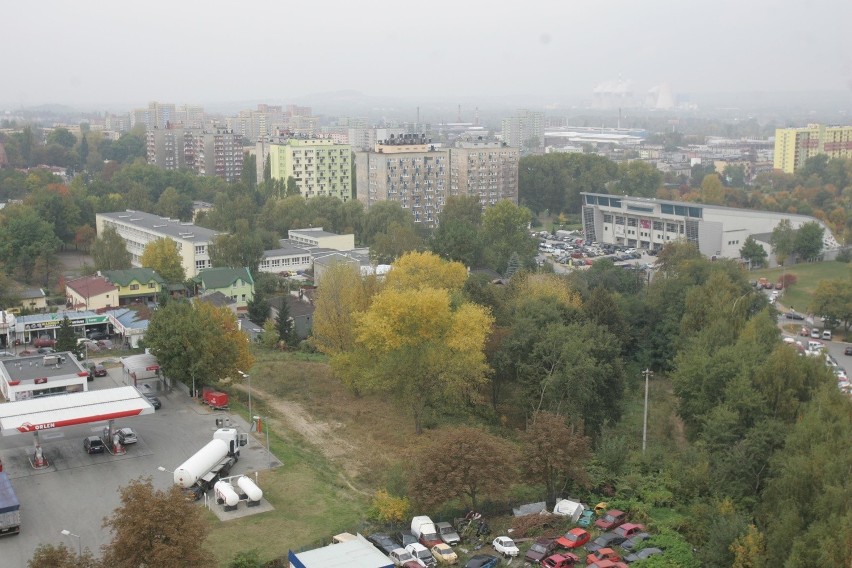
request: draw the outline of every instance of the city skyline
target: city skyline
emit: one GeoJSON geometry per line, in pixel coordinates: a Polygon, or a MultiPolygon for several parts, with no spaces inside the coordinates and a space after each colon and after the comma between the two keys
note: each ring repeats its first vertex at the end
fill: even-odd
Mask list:
{"type": "Polygon", "coordinates": [[[260,1],[233,9],[233,5],[192,1],[169,3],[158,0],[146,4],[145,14],[125,5],[96,0],[82,5],[49,0],[38,5],[17,3],[6,7],[0,47],[8,54],[21,54],[5,59],[0,104],[11,108],[48,104],[121,104],[130,107],[151,100],[200,103],[300,99],[319,93],[354,91],[375,98],[469,100],[474,97],[517,99],[531,94],[541,98],[590,97],[596,88],[625,80],[638,98],[659,85],[668,85],[675,95],[699,93],[837,91],[852,92],[852,54],[843,48],[844,23],[852,19],[852,4],[823,0],[803,5],[763,0],[741,3],[730,0],[693,2],[687,7],[673,0],[574,2],[538,0],[520,6],[476,1],[457,3],[438,0],[419,10],[382,0],[357,7],[343,2],[289,4],[260,1]],[[819,27],[802,28],[802,21],[820,22],[819,27]]]}

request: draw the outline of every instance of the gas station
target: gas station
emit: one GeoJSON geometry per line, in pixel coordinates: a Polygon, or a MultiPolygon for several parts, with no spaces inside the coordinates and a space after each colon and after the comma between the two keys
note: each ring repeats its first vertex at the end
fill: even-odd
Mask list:
{"type": "Polygon", "coordinates": [[[107,421],[109,426],[104,429],[104,443],[113,455],[123,454],[125,450],[119,442],[114,429],[114,420],[124,418],[153,414],[155,410],[148,400],[134,387],[126,386],[95,391],[70,393],[63,395],[38,398],[7,403],[0,405],[0,435],[7,436],[32,433],[34,442],[32,453],[27,453],[30,464],[33,469],[44,469],[50,467],[50,463],[41,446],[39,433],[65,427],[107,421]]]}

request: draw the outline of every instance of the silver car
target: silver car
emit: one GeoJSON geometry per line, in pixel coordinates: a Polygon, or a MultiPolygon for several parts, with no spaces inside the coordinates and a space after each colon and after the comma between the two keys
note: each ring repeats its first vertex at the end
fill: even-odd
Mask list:
{"type": "Polygon", "coordinates": [[[119,442],[123,445],[133,444],[137,442],[138,440],[136,435],[132,429],[128,427],[124,427],[116,431],[119,438],[119,442]]]}

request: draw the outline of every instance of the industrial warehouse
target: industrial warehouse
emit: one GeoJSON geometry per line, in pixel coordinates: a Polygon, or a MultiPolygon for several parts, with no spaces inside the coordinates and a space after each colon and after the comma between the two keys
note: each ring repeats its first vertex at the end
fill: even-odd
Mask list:
{"type": "Polygon", "coordinates": [[[660,251],[666,243],[682,239],[695,244],[703,255],[712,258],[739,258],[741,248],[748,237],[753,237],[769,254],[770,265],[776,263],[769,239],[774,228],[783,220],[788,220],[794,230],[807,223],[816,222],[824,229],[823,252],[826,259],[832,259],[839,249],[839,245],[823,222],[813,217],[787,213],[741,209],[690,202],[682,202],[648,198],[590,193],[581,193],[583,201],[582,214],[584,237],[591,242],[622,245],[654,251],[660,251]]]}

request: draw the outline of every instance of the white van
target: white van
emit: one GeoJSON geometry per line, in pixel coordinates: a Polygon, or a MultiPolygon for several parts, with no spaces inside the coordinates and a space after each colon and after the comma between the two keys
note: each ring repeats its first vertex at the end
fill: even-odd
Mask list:
{"type": "Polygon", "coordinates": [[[822,339],[830,341],[832,338],[832,332],[829,330],[824,330],[822,333],[822,339]]]}
{"type": "Polygon", "coordinates": [[[823,344],[818,341],[809,341],[808,344],[808,350],[813,351],[820,351],[824,348],[823,344]]]}

